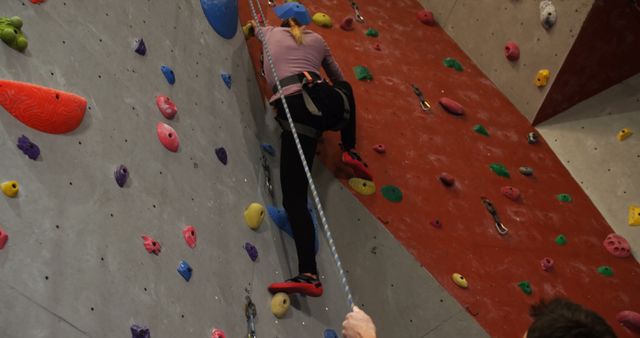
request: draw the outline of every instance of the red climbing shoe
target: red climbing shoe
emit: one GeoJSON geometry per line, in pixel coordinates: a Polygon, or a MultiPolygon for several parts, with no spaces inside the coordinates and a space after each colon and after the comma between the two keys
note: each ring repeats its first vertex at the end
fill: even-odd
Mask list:
{"type": "Polygon", "coordinates": [[[364,162],[355,150],[351,150],[342,152],[342,162],[352,168],[356,177],[366,179],[372,181],[374,180],[371,174],[368,169],[368,165],[364,162]]]}
{"type": "Polygon", "coordinates": [[[274,294],[279,292],[283,292],[288,294],[292,294],[297,293],[306,295],[312,297],[318,297],[322,296],[323,292],[322,284],[320,283],[318,279],[305,275],[301,274],[293,278],[281,283],[274,283],[269,286],[268,291],[274,294]]]}

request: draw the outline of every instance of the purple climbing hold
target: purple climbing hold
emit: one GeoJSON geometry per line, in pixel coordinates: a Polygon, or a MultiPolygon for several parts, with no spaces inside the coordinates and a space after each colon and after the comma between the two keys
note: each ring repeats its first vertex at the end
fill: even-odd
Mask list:
{"type": "Polygon", "coordinates": [[[134,43],[135,47],[134,51],[138,54],[142,56],[146,55],[147,50],[146,45],[143,39],[141,37],[140,39],[136,39],[134,43]]]}
{"type": "Polygon", "coordinates": [[[130,329],[131,330],[132,338],[150,338],[150,330],[146,326],[142,326],[135,324],[133,324],[130,329]]]}
{"type": "Polygon", "coordinates": [[[129,172],[125,165],[121,165],[115,170],[114,175],[115,179],[119,187],[124,187],[129,176],[129,172]]]}
{"type": "Polygon", "coordinates": [[[227,87],[230,89],[232,84],[232,79],[230,74],[222,72],[221,75],[221,77],[227,87]]]}
{"type": "Polygon", "coordinates": [[[227,153],[224,147],[220,147],[215,149],[215,153],[218,159],[225,165],[227,165],[228,161],[228,158],[227,153]]]}
{"type": "Polygon", "coordinates": [[[40,150],[38,146],[32,142],[31,142],[29,138],[24,135],[18,138],[18,140],[17,147],[26,155],[32,160],[36,160],[40,154],[40,150]]]}
{"type": "Polygon", "coordinates": [[[253,245],[251,243],[247,242],[248,243],[245,243],[244,247],[248,254],[251,260],[254,262],[256,261],[258,257],[258,253],[257,248],[253,245]]]}

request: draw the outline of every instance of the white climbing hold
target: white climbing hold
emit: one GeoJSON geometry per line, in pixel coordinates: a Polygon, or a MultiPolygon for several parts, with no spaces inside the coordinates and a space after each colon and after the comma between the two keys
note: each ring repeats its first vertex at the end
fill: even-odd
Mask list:
{"type": "Polygon", "coordinates": [[[540,19],[543,27],[548,30],[556,24],[557,16],[556,9],[551,0],[542,0],[539,5],[540,11],[540,19]]]}

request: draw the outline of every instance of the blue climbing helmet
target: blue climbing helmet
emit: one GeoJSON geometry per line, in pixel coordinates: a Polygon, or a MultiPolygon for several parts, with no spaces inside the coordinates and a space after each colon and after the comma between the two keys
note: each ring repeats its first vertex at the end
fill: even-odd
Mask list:
{"type": "Polygon", "coordinates": [[[275,14],[282,20],[286,20],[290,18],[293,18],[297,20],[299,24],[304,25],[308,25],[311,21],[309,14],[306,9],[303,5],[297,2],[292,1],[281,5],[274,8],[275,14]]]}

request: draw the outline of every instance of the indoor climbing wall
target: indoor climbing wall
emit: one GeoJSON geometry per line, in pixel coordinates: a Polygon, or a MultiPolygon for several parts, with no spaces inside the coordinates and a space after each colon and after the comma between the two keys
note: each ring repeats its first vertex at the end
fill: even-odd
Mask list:
{"type": "MultiPolygon", "coordinates": [[[[368,196],[352,191],[369,210],[492,337],[517,337],[523,334],[530,323],[527,307],[542,298],[567,297],[599,312],[621,337],[632,337],[631,333],[616,322],[616,313],[627,310],[638,311],[640,294],[634,283],[640,274],[640,266],[630,255],[615,257],[603,244],[613,230],[543,138],[535,133],[529,121],[472,61],[442,28],[418,20],[419,4],[409,0],[393,2],[373,0],[358,3],[364,23],[353,23],[353,30],[341,24],[343,19],[355,13],[348,1],[304,2],[312,13],[324,12],[333,19],[333,28],[311,27],[326,39],[348,80],[353,84],[358,104],[358,146],[375,178],[375,194],[368,196]],[[422,98],[432,107],[427,111],[420,106],[422,98]]],[[[330,134],[319,151],[324,162],[348,190],[351,173],[339,163],[338,135],[330,134]]],[[[254,40],[248,41],[257,75],[260,71],[260,44],[254,40]]],[[[545,31],[539,24],[537,6],[527,25],[545,31]]],[[[533,86],[534,71],[527,76],[526,85],[514,80],[512,86],[533,86]]],[[[505,41],[493,42],[489,35],[475,40],[502,46],[505,41]]],[[[251,18],[246,4],[240,11],[243,22],[251,18]]],[[[351,242],[347,237],[335,237],[339,248],[351,242]]],[[[374,309],[370,311],[382,318],[388,309],[374,309]]],[[[416,317],[404,317],[405,325],[410,328],[416,317]]],[[[537,34],[534,30],[528,38],[535,42],[537,34]]],[[[566,9],[580,12],[589,8],[585,7],[566,9]]],[[[383,291],[377,297],[392,299],[383,291]]],[[[621,256],[625,248],[621,246],[615,253],[621,256]]],[[[374,249],[370,259],[380,259],[374,249]]],[[[270,93],[261,80],[264,95],[270,93]]],[[[496,55],[504,58],[501,46],[496,55]]],[[[514,7],[526,2],[509,2],[514,7]]],[[[267,18],[277,24],[272,14],[267,18]]]]}
{"type": "MultiPolygon", "coordinates": [[[[228,337],[246,337],[245,296],[250,295],[257,309],[256,328],[258,336],[279,337],[321,336],[326,328],[338,329],[348,308],[327,249],[320,250],[320,266],[327,291],[323,298],[312,301],[302,298],[292,300],[294,309],[279,321],[271,313],[267,285],[296,274],[294,248],[267,219],[256,232],[248,228],[242,215],[251,202],[267,204],[260,163],[260,143],[256,130],[266,115],[241,32],[230,40],[222,39],[210,26],[198,1],[117,1],[50,0],[38,5],[26,0],[0,1],[0,17],[22,17],[21,29],[29,43],[23,54],[0,42],[0,104],[0,128],[1,182],[17,181],[17,196],[0,195],[0,229],[9,236],[0,252],[0,337],[131,337],[130,325],[148,326],[153,337],[210,337],[212,328],[224,329],[228,337]],[[30,125],[47,129],[54,125],[74,129],[64,134],[44,133],[18,121],[9,111],[30,125]],[[165,147],[158,139],[156,126],[160,121],[172,127],[165,147]],[[162,113],[155,104],[157,95],[167,95],[178,108],[173,119],[170,104],[164,104],[162,113]],[[197,243],[192,249],[182,234],[188,224],[196,229],[197,243]],[[121,188],[113,175],[120,165],[127,166],[128,178],[121,188]],[[162,245],[157,256],[146,251],[141,235],[150,236],[150,251],[154,251],[153,241],[162,245]],[[193,268],[189,282],[176,269],[183,260],[193,268]],[[256,246],[259,255],[254,263],[243,247],[247,241],[256,246]],[[19,88],[8,79],[55,89],[19,88]],[[61,113],[37,118],[19,114],[41,111],[61,113]],[[78,110],[57,109],[58,105],[76,102],[78,110]],[[146,55],[140,55],[142,48],[133,41],[140,38],[145,41],[146,55]],[[81,118],[79,127],[67,119],[67,114],[76,119],[81,118]],[[228,162],[223,165],[221,151],[225,147],[228,162]],[[180,142],[176,152],[173,143],[177,136],[180,142]],[[166,79],[160,68],[167,65],[166,79]],[[33,153],[36,144],[41,154],[33,153]]],[[[10,195],[16,190],[10,184],[3,191],[10,195]]]]}
{"type": "Polygon", "coordinates": [[[439,26],[446,31],[483,72],[513,104],[517,109],[531,121],[534,119],[575,40],[595,0],[556,0],[552,2],[556,10],[557,23],[549,29],[544,28],[540,19],[540,0],[503,1],[441,0],[419,0],[424,7],[432,12],[439,26]],[[518,61],[511,61],[505,58],[505,47],[508,42],[516,42],[521,53],[518,61]],[[550,73],[549,85],[539,88],[532,84],[539,69],[548,69],[550,73]]]}

